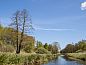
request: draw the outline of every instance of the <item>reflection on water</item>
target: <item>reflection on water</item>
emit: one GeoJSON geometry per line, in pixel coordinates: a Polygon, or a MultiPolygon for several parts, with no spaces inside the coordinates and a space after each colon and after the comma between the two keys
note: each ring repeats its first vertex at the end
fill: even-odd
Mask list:
{"type": "Polygon", "coordinates": [[[67,58],[64,56],[59,56],[58,58],[52,61],[47,64],[42,64],[45,65],[86,65],[84,64],[79,63],[81,62],[71,60],[67,58]]]}

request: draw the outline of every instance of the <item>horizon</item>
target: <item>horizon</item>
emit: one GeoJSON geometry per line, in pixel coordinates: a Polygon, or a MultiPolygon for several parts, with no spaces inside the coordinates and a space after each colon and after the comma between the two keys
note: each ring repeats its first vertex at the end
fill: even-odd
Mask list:
{"type": "Polygon", "coordinates": [[[59,1],[55,0],[46,0],[48,1],[44,0],[22,0],[24,1],[19,0],[11,1],[13,0],[4,1],[6,0],[1,0],[0,5],[1,3],[0,10],[1,8],[0,15],[0,20],[2,25],[7,26],[11,23],[11,19],[10,18],[14,12],[15,13],[18,10],[26,9],[28,10],[30,15],[31,15],[32,23],[33,21],[33,26],[35,29],[34,33],[31,35],[35,36],[36,40],[38,40],[44,43],[49,43],[49,44],[53,42],[59,42],[60,45],[62,49],[68,44],[73,42],[74,43],[78,43],[76,42],[80,41],[84,39],[85,41],[86,37],[86,35],[85,34],[86,32],[85,28],[86,24],[85,20],[86,22],[86,14],[85,16],[86,11],[83,9],[86,9],[86,3],[82,3],[86,1],[78,0],[74,1],[72,0],[68,1],[70,0],[57,0],[59,1]]]}

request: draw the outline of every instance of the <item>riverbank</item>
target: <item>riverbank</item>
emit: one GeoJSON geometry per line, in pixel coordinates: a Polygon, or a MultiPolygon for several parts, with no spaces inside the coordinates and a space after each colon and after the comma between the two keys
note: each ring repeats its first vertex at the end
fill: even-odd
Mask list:
{"type": "Polygon", "coordinates": [[[75,60],[82,61],[86,62],[86,53],[67,53],[66,56],[70,59],[75,60]]]}
{"type": "Polygon", "coordinates": [[[8,53],[0,53],[0,65],[34,65],[38,64],[39,65],[45,63],[46,63],[51,60],[56,59],[54,58],[58,57],[59,54],[32,54],[26,53],[22,54],[8,53]]]}
{"type": "Polygon", "coordinates": [[[78,61],[75,61],[65,57],[64,55],[59,55],[61,56],[57,56],[59,57],[54,60],[49,62],[50,63],[44,64],[42,65],[86,65],[86,64],[82,63],[78,61]]]}

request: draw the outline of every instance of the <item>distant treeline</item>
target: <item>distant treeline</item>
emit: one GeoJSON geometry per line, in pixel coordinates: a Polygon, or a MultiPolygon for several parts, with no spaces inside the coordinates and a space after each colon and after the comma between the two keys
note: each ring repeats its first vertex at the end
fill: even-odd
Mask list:
{"type": "Polygon", "coordinates": [[[83,41],[78,41],[80,42],[73,44],[75,43],[69,44],[62,50],[61,49],[61,53],[75,53],[82,52],[86,52],[86,40],[81,40],[83,41]]]}

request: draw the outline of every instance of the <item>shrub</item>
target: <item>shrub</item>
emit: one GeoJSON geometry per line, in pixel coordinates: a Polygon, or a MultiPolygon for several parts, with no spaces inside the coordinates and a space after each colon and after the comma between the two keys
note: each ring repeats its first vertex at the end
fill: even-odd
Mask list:
{"type": "Polygon", "coordinates": [[[50,54],[17,54],[11,53],[7,52],[9,53],[6,52],[2,53],[1,51],[0,56],[0,65],[38,65],[44,63],[49,61],[47,60],[52,60],[50,59],[54,58],[54,55],[50,54]]]}
{"type": "Polygon", "coordinates": [[[5,55],[7,54],[0,54],[0,65],[4,65],[2,64],[7,62],[7,58],[9,58],[5,55]]]}
{"type": "Polygon", "coordinates": [[[31,47],[28,45],[23,49],[26,53],[30,53],[33,52],[31,47]]]}
{"type": "Polygon", "coordinates": [[[36,53],[41,54],[51,54],[49,51],[44,48],[40,47],[42,48],[38,48],[36,51],[36,53]]]}

